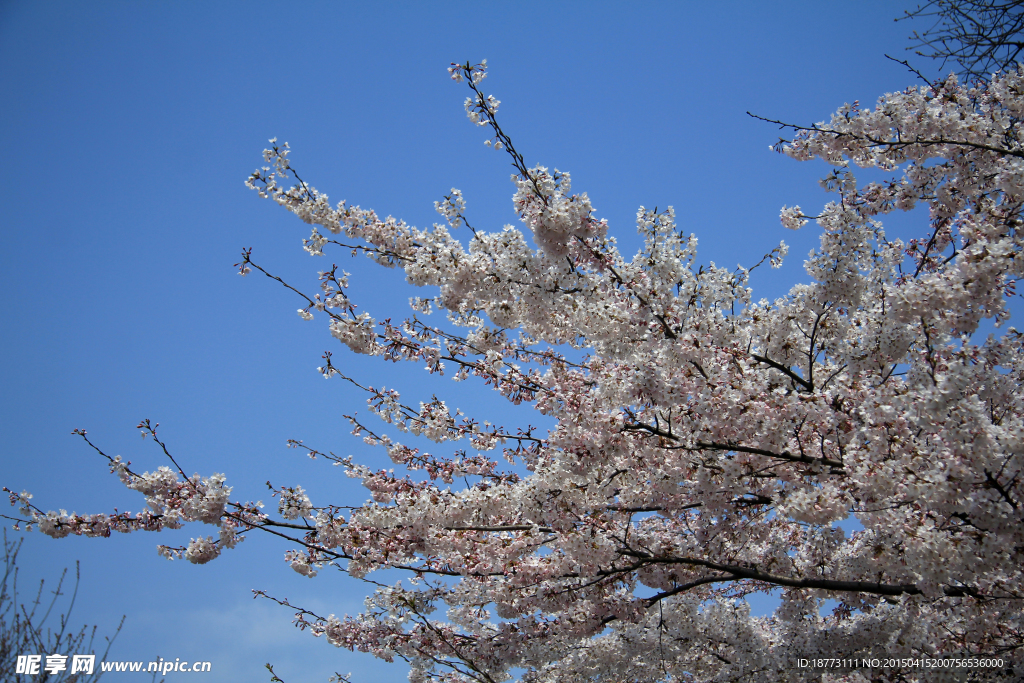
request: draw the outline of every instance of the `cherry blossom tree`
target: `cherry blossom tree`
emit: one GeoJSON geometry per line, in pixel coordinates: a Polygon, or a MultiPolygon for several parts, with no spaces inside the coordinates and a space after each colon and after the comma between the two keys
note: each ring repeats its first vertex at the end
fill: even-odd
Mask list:
{"type": "Polygon", "coordinates": [[[782,208],[781,223],[794,230],[814,219],[822,239],[804,263],[809,280],[775,301],[754,299],[747,280],[753,267],[779,265],[788,250],[782,242],[749,270],[696,265],[696,238],[677,225],[674,210],[638,209],[636,226],[644,245],[632,258],[622,254],[585,193],[573,192],[569,173],[528,166],[496,119],[499,102],[481,89],[486,65],[452,65],[451,78],[469,86],[466,113],[513,162],[514,207],[526,227],[487,231],[471,225],[458,189],[435,204],[445,223],[422,229],[345,202],[335,204],[296,173],[287,144],[273,142],[247,185],[313,227],[304,248],[316,256],[334,249],[365,255],[429,291],[403,322],[378,321],[348,297],[348,275],[336,266],[320,273],[321,292],[307,295],[264,268],[247,250],[238,266],[242,275],[262,273],[296,292],[301,318],[325,317],[331,334],[353,353],[424,366],[433,374],[482,384],[557,421],[549,431],[491,425],[433,398],[418,402],[344,374],[326,353],[321,372],[365,391],[368,407],[395,435],[351,415],[352,431],[406,471],[377,470],[296,441],[289,444],[340,467],[370,490],[373,502],[356,508],[310,498],[300,486],[276,488],[277,511],[233,499],[224,475],[188,475],[147,420],[139,428],[165,451],[171,466],[140,474],[78,433],[148,505],[142,512],[83,515],[38,509],[28,493],[10,494],[28,524],[53,537],[174,528],[199,521],[217,529],[181,548],[160,547],[164,555],[204,564],[258,529],[292,541],[285,558],[298,573],[313,578],[329,564],[365,580],[377,569],[405,570],[407,579],[375,588],[360,616],[320,615],[294,605],[297,624],[337,646],[409,661],[412,681],[589,681],[930,681],[956,675],[950,664],[929,669],[928,658],[958,658],[972,680],[1019,680],[1024,673],[1023,336],[1010,326],[1007,302],[1023,269],[1021,203],[1024,198],[1024,67],[969,87],[954,78],[883,96],[873,110],[846,104],[826,122],[801,128],[773,148],[796,160],[822,159],[835,168],[821,183],[835,198],[810,216],[797,206],[782,208]],[[905,240],[886,234],[882,217],[918,207],[923,229],[905,240]],[[775,591],[782,603],[771,617],[752,617],[746,596],[775,591]],[[819,657],[889,659],[885,664],[799,665],[819,657]],[[399,433],[428,438],[445,451],[431,454],[399,440],[399,433]],[[860,183],[854,167],[889,179],[860,183]],[[997,330],[983,339],[978,326],[993,321],[997,330]]]}

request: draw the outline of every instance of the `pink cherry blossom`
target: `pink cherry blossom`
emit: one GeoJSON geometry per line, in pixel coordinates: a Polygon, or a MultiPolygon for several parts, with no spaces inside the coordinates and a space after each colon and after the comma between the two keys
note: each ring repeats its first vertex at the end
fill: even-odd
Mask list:
{"type": "MultiPolygon", "coordinates": [[[[10,495],[30,524],[55,537],[160,529],[198,522],[219,526],[219,532],[163,554],[205,563],[257,528],[294,540],[284,560],[311,579],[328,562],[359,578],[386,567],[407,570],[409,579],[373,590],[362,615],[341,617],[298,610],[297,623],[334,645],[411,663],[413,681],[522,681],[939,680],[937,671],[908,665],[882,670],[816,671],[795,666],[799,658],[1002,658],[1000,668],[974,668],[978,680],[1017,680],[1024,669],[1023,335],[1008,326],[1007,299],[1024,270],[1022,247],[1024,67],[973,87],[948,80],[884,95],[872,110],[851,104],[775,148],[796,160],[821,159],[836,167],[822,185],[836,196],[813,217],[783,206],[780,220],[789,229],[816,220],[822,239],[805,263],[808,279],[775,301],[754,300],[746,270],[696,265],[696,239],[677,226],[674,210],[638,210],[636,226],[645,246],[631,259],[620,253],[586,194],[573,192],[568,172],[527,166],[496,121],[498,102],[480,89],[487,66],[464,64],[448,70],[473,91],[465,110],[514,161],[513,204],[525,227],[489,232],[469,227],[465,200],[456,188],[435,206],[448,223],[423,229],[329,198],[295,174],[287,144],[272,143],[247,185],[313,227],[305,249],[316,256],[336,247],[403,270],[410,284],[431,288],[429,298],[411,301],[414,311],[444,310],[450,324],[438,327],[414,315],[399,324],[357,312],[335,270],[321,273],[321,293],[303,298],[300,316],[327,315],[329,333],[355,353],[424,365],[430,372],[484,383],[515,404],[527,403],[558,422],[548,433],[483,424],[435,397],[415,405],[386,387],[364,386],[325,359],[321,373],[346,380],[365,392],[369,409],[389,430],[426,437],[452,454],[426,454],[351,416],[352,433],[381,448],[404,473],[376,470],[293,441],[291,445],[340,466],[368,488],[373,502],[354,508],[312,501],[300,486],[272,488],[280,503],[274,518],[257,503],[230,502],[223,475],[189,476],[176,465],[140,475],[108,456],[112,472],[146,499],[144,512],[91,515],[41,511],[26,493],[10,495]],[[886,214],[926,207],[921,233],[906,241],[886,236],[886,214]],[[752,617],[745,596],[773,591],[782,601],[771,617],[752,617]],[[890,179],[859,184],[854,168],[881,169],[890,179]],[[990,318],[999,332],[980,340],[979,325],[990,318]],[[848,534],[840,523],[853,518],[862,529],[848,534]],[[831,615],[818,614],[825,599],[837,601],[831,615]]],[[[238,268],[271,275],[246,252],[238,268]]],[[[787,253],[782,243],[765,257],[775,267],[787,253]]],[[[142,432],[164,447],[147,421],[142,432]]]]}

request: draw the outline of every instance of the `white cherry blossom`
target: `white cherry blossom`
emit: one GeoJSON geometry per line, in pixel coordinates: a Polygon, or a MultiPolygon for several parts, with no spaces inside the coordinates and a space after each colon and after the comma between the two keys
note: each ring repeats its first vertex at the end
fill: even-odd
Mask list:
{"type": "MultiPolygon", "coordinates": [[[[819,657],[999,657],[1002,667],[973,669],[973,680],[1019,680],[1024,673],[1024,393],[1024,336],[1009,326],[1007,301],[1024,269],[1020,213],[1024,195],[1024,67],[970,87],[954,79],[885,95],[872,110],[853,104],[774,147],[795,160],[822,159],[836,168],[821,184],[836,196],[813,216],[783,206],[780,221],[793,230],[815,220],[822,238],[805,263],[808,279],[774,301],[754,300],[746,270],[696,264],[696,239],[676,223],[675,211],[638,210],[636,226],[644,245],[632,258],[622,254],[585,193],[573,192],[569,174],[526,164],[496,120],[498,101],[479,90],[487,66],[464,64],[448,71],[473,91],[465,109],[514,160],[513,204],[524,226],[487,231],[469,226],[465,199],[456,188],[434,206],[447,223],[422,229],[328,197],[298,177],[286,146],[273,141],[247,185],[314,227],[305,249],[316,256],[336,247],[404,271],[407,281],[431,292],[411,302],[414,313],[445,310],[449,323],[441,327],[415,315],[399,323],[357,312],[335,270],[320,273],[323,298],[304,296],[302,318],[324,312],[330,334],[354,353],[416,364],[459,381],[478,380],[515,404],[528,404],[557,423],[549,432],[484,424],[435,396],[418,403],[340,372],[327,352],[321,371],[364,390],[370,411],[391,431],[424,436],[449,454],[424,453],[349,415],[354,435],[383,450],[401,471],[379,470],[291,441],[314,458],[330,460],[368,488],[372,502],[352,508],[309,499],[301,487],[278,488],[278,519],[263,513],[259,504],[232,502],[222,475],[188,477],[177,465],[138,475],[119,459],[108,458],[113,472],[146,499],[144,512],[86,515],[36,509],[29,493],[10,494],[30,523],[52,537],[152,530],[198,522],[219,525],[220,533],[162,553],[205,563],[236,543],[240,532],[265,528],[294,539],[285,561],[307,578],[332,562],[358,578],[387,567],[406,570],[410,579],[374,590],[362,614],[343,618],[300,610],[296,622],[336,646],[410,661],[413,681],[589,681],[931,681],[936,671],[913,667],[825,672],[796,667],[797,659],[819,657]],[[886,235],[885,215],[917,207],[928,212],[917,235],[902,241],[886,235]],[[773,591],[782,599],[771,617],[752,617],[745,596],[773,591]],[[855,168],[880,169],[891,178],[861,184],[855,168]],[[1001,326],[985,339],[977,332],[985,319],[1001,326]],[[819,615],[824,600],[836,601],[831,615],[819,615]]],[[[239,271],[271,275],[246,252],[239,271]]],[[[788,249],[783,242],[764,256],[776,268],[788,249]]]]}

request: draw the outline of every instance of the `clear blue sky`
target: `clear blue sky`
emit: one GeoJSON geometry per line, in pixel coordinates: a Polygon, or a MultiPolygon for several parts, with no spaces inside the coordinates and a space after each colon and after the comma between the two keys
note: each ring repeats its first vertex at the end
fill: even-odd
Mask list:
{"type": "MultiPolygon", "coordinates": [[[[141,442],[134,424],[152,418],[187,472],[226,472],[235,499],[269,499],[264,483],[305,486],[317,502],[360,504],[367,495],[339,472],[284,447],[290,437],[381,467],[389,463],[349,434],[341,413],[365,410],[364,398],[340,381],[325,382],[315,371],[324,349],[365,384],[395,386],[413,403],[436,394],[484,419],[507,424],[540,423],[528,410],[513,410],[478,387],[433,381],[419,368],[352,356],[329,337],[323,319],[299,321],[295,297],[262,277],[239,278],[233,266],[242,247],[252,247],[254,260],[309,291],[332,258],[353,274],[353,297],[377,318],[405,316],[410,291],[398,274],[340,254],[315,261],[300,249],[308,228],[242,186],[270,136],[291,142],[295,168],[334,201],[342,199],[422,225],[440,221],[432,205],[454,186],[463,190],[474,226],[492,230],[514,221],[507,157],[484,147],[485,132],[469,124],[461,107],[467,91],[446,78],[449,62],[487,58],[492,71],[483,88],[501,100],[500,121],[528,162],[568,171],[631,254],[637,206],[675,206],[680,223],[700,238],[700,261],[750,265],[784,238],[792,247],[786,267],[754,277],[755,296],[776,297],[805,276],[801,261],[818,240],[814,225],[792,234],[778,223],[780,206],[799,204],[812,214],[828,199],[815,182],[826,169],[769,153],[778,131],[744,112],[807,123],[822,120],[846,101],[872,102],[881,94],[914,84],[912,76],[882,54],[904,55],[910,25],[893,23],[902,2],[518,2],[514,3],[0,2],[0,128],[4,133],[0,183],[0,434],[0,484],[32,491],[40,508],[94,512],[140,509],[142,499],[110,477],[101,459],[70,433],[82,427],[108,452],[121,454],[143,471],[165,464],[152,442],[141,442]]],[[[58,541],[28,533],[22,563],[24,578],[55,577],[60,568],[81,559],[83,580],[76,617],[111,631],[122,613],[128,617],[112,656],[125,659],[176,658],[213,661],[212,681],[266,681],[263,663],[271,660],[286,682],[324,681],[331,671],[354,672],[358,681],[402,681],[406,669],[331,647],[291,627],[289,610],[250,597],[255,587],[324,613],[357,613],[368,587],[327,570],[313,581],[293,573],[281,558],[290,545],[257,535],[205,567],[159,558],[156,544],[181,544],[213,527],[190,527],[176,532],[58,541]]]]}

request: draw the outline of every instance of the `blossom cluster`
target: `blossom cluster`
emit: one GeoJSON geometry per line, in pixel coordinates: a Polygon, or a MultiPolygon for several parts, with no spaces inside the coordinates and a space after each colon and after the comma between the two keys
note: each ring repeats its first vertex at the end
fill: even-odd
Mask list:
{"type": "MultiPolygon", "coordinates": [[[[568,173],[526,166],[496,121],[497,102],[480,91],[485,64],[449,70],[474,91],[466,106],[473,122],[489,127],[514,160],[514,206],[526,229],[474,230],[466,245],[451,233],[466,222],[466,202],[456,189],[435,206],[449,223],[423,230],[344,202],[337,204],[295,175],[287,145],[273,145],[247,184],[313,227],[305,249],[316,256],[334,245],[404,271],[407,282],[436,289],[436,296],[411,302],[417,314],[442,309],[451,326],[430,325],[415,314],[400,324],[356,312],[334,272],[320,274],[323,291],[299,312],[324,311],[330,333],[351,351],[481,381],[515,404],[526,403],[557,422],[546,435],[481,423],[435,397],[414,408],[393,390],[366,386],[340,372],[325,353],[324,376],[341,376],[366,393],[369,409],[387,425],[440,444],[463,442],[477,452],[434,455],[400,443],[349,416],[355,434],[419,477],[401,476],[291,443],[332,461],[369,488],[373,501],[354,509],[314,505],[300,486],[278,489],[280,522],[250,504],[228,503],[222,477],[180,477],[168,467],[142,476],[112,463],[126,485],[144,494],[150,509],[137,516],[86,517],[36,511],[25,494],[11,494],[44,533],[98,535],[198,521],[221,525],[221,539],[200,539],[179,553],[198,563],[237,541],[235,529],[273,528],[298,542],[285,558],[298,573],[313,578],[325,563],[339,563],[355,578],[385,567],[408,570],[411,581],[377,588],[358,617],[298,615],[298,623],[335,645],[411,662],[411,680],[500,681],[520,670],[524,681],[826,680],[794,665],[797,659],[842,652],[864,657],[1002,656],[1008,668],[976,673],[991,680],[1012,679],[1024,670],[1024,485],[1024,337],[1011,327],[978,340],[982,320],[1007,321],[1007,300],[1022,272],[1021,204],[1024,199],[1024,67],[971,87],[953,79],[884,96],[872,111],[853,105],[775,147],[795,160],[821,159],[837,167],[821,184],[837,196],[813,218],[797,207],[781,209],[782,224],[794,230],[816,220],[822,239],[805,263],[809,279],[775,301],[753,300],[746,270],[696,265],[696,239],[677,226],[675,211],[638,210],[636,226],[645,246],[631,259],[620,253],[586,194],[573,194],[568,173]],[[923,233],[905,241],[886,236],[884,215],[916,207],[929,211],[923,233]],[[773,590],[782,603],[771,617],[753,617],[743,597],[773,590]],[[892,180],[859,185],[853,167],[882,169],[892,180]],[[861,529],[849,534],[840,523],[854,518],[861,529]],[[820,615],[824,600],[836,601],[831,615],[820,615]]],[[[870,680],[925,681],[918,670],[890,670],[870,680]]],[[[764,257],[775,267],[787,253],[782,243],[764,257]]],[[[246,253],[240,271],[260,269],[246,253]]],[[[856,672],[827,680],[868,680],[856,672]]]]}

